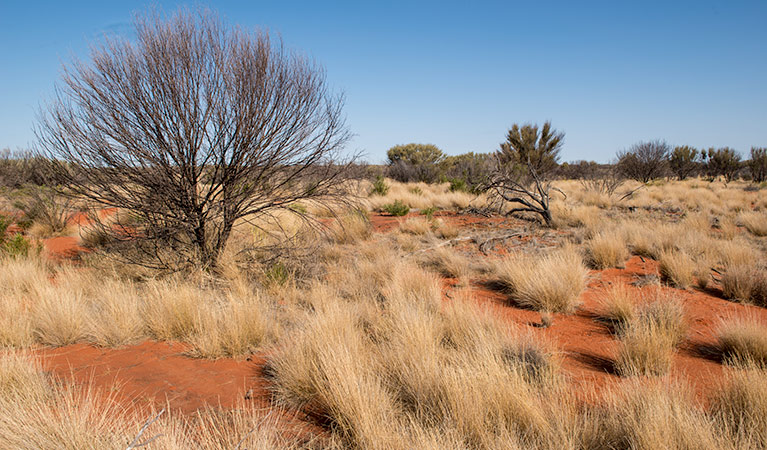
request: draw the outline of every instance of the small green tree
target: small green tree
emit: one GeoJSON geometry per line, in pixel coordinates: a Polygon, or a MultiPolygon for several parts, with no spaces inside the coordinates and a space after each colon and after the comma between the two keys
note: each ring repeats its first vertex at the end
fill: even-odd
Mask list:
{"type": "Polygon", "coordinates": [[[514,123],[507,135],[506,142],[502,143],[500,149],[496,154],[496,166],[489,185],[491,199],[499,204],[501,209],[510,203],[514,206],[505,213],[530,212],[538,215],[547,226],[553,221],[549,207],[550,190],[554,189],[549,182],[549,178],[558,165],[558,156],[564,141],[564,134],[552,129],[550,122],[546,122],[540,131],[537,125],[526,124],[521,127],[514,123]]]}
{"type": "Polygon", "coordinates": [[[752,180],[758,184],[767,180],[767,148],[761,147],[763,148],[752,147],[750,151],[750,159],[747,163],[751,173],[752,180]]]}
{"type": "Polygon", "coordinates": [[[709,148],[706,154],[706,169],[708,174],[712,179],[722,175],[727,183],[734,179],[741,166],[741,155],[733,149],[726,147],[717,149],[709,148]]]}
{"type": "Polygon", "coordinates": [[[700,153],[696,148],[684,145],[675,147],[670,156],[669,165],[672,172],[676,175],[679,180],[683,180],[692,175],[698,168],[698,161],[700,153]]]}
{"type": "Polygon", "coordinates": [[[476,153],[471,152],[455,156],[449,156],[443,161],[444,173],[453,186],[457,185],[464,186],[466,191],[477,194],[481,192],[490,180],[493,167],[494,159],[493,155],[488,153],[476,153]]]}
{"type": "Polygon", "coordinates": [[[564,133],[559,133],[551,128],[551,123],[546,121],[539,132],[538,126],[528,124],[521,126],[514,124],[507,134],[506,141],[502,143],[498,156],[500,163],[508,167],[515,165],[528,166],[539,176],[547,175],[557,168],[559,155],[564,138],[564,133]]]}
{"type": "Polygon", "coordinates": [[[445,159],[445,155],[439,148],[432,144],[425,144],[412,143],[408,144],[395,146],[389,149],[387,153],[389,168],[389,176],[401,182],[420,181],[430,183],[435,181],[439,178],[440,172],[440,165],[445,159]]]}

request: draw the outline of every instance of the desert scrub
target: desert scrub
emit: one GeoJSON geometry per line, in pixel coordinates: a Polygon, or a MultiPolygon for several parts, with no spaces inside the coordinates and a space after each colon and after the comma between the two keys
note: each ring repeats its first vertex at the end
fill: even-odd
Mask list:
{"type": "Polygon", "coordinates": [[[734,365],[746,365],[754,364],[767,369],[767,325],[760,321],[754,316],[747,316],[727,319],[722,321],[717,331],[717,338],[719,350],[725,362],[734,365]]]}
{"type": "Polygon", "coordinates": [[[579,299],[581,292],[585,289],[588,272],[579,253],[570,245],[545,254],[525,254],[517,253],[506,256],[496,264],[496,274],[499,282],[506,287],[510,296],[510,300],[522,306],[541,311],[570,313],[581,303],[579,299]]]}
{"type": "Polygon", "coordinates": [[[587,256],[587,260],[590,266],[596,269],[605,269],[611,267],[621,267],[629,256],[626,242],[621,234],[613,230],[599,233],[589,240],[585,245],[587,256]]]}
{"type": "Polygon", "coordinates": [[[767,438],[767,371],[752,367],[748,367],[741,369],[731,370],[723,387],[712,398],[710,407],[713,417],[717,420],[719,427],[728,438],[734,448],[763,448],[767,438]]]}
{"type": "Polygon", "coordinates": [[[433,222],[429,220],[422,217],[411,217],[403,221],[400,221],[399,230],[400,232],[416,235],[424,235],[430,233],[433,229],[433,222]]]}
{"type": "Polygon", "coordinates": [[[382,211],[383,211],[394,216],[402,216],[407,215],[411,208],[400,200],[395,200],[394,203],[386,204],[381,207],[382,211]]]}
{"type": "Polygon", "coordinates": [[[638,309],[633,294],[628,286],[624,284],[616,284],[607,290],[604,295],[600,300],[599,309],[599,319],[606,323],[614,333],[618,334],[637,318],[638,314],[638,309]]]}
{"type": "Polygon", "coordinates": [[[721,281],[723,294],[725,298],[732,299],[742,302],[764,307],[767,306],[767,270],[749,265],[731,266],[723,275],[721,281]]]}
{"type": "Polygon", "coordinates": [[[694,274],[697,268],[695,261],[684,251],[662,251],[659,256],[659,268],[661,279],[680,289],[685,289],[692,284],[695,280],[694,274]]]}
{"type": "Polygon", "coordinates": [[[698,406],[695,400],[693,391],[686,385],[679,382],[669,382],[665,379],[657,380],[637,380],[627,381],[605,395],[603,406],[595,408],[595,415],[590,416],[586,442],[579,448],[592,449],[633,449],[640,450],[663,449],[723,449],[730,448],[727,441],[721,437],[713,421],[698,406]]]}
{"type": "Polygon", "coordinates": [[[381,196],[385,196],[389,191],[389,187],[382,176],[378,176],[374,182],[372,183],[372,187],[369,193],[369,196],[374,196],[376,195],[381,196]]]}
{"type": "Polygon", "coordinates": [[[622,376],[634,376],[643,375],[658,376],[666,374],[670,369],[675,348],[680,344],[686,334],[687,326],[682,305],[678,298],[669,295],[657,294],[655,299],[640,306],[632,320],[628,320],[619,330],[618,336],[621,346],[615,361],[615,368],[622,376]]]}
{"type": "Polygon", "coordinates": [[[438,278],[409,265],[398,262],[387,285],[381,285],[378,295],[360,298],[349,304],[332,298],[297,322],[299,328],[284,340],[269,362],[276,399],[290,407],[306,407],[328,418],[334,433],[347,448],[420,448],[505,447],[518,441],[528,443],[555,440],[552,430],[565,434],[560,424],[564,413],[557,407],[568,394],[560,389],[556,358],[537,341],[519,336],[490,312],[479,309],[466,292],[461,291],[448,303],[443,302],[438,278]],[[439,430],[439,440],[433,433],[434,427],[439,430]]]}
{"type": "Polygon", "coordinates": [[[758,212],[746,212],[738,215],[737,220],[744,227],[752,234],[756,236],[767,236],[767,214],[758,212]]]}

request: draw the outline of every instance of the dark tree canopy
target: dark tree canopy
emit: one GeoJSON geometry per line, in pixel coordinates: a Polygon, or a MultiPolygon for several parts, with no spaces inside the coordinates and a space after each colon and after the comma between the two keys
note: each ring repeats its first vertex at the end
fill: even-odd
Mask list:
{"type": "Polygon", "coordinates": [[[666,172],[670,150],[669,145],[664,141],[656,140],[654,141],[641,142],[632,146],[629,150],[618,153],[618,167],[621,173],[625,176],[645,183],[654,179],[664,176],[666,172]]]}
{"type": "Polygon", "coordinates": [[[338,153],[350,137],[342,114],[343,98],[328,91],[324,70],[306,56],[285,49],[281,41],[264,33],[228,26],[209,11],[181,11],[166,18],[156,14],[136,18],[136,42],[115,38],[93,48],[88,62],[76,61],[65,69],[55,99],[41,115],[37,133],[43,155],[59,163],[51,168],[66,180],[71,191],[104,206],[120,207],[135,216],[138,229],[130,238],[169,245],[190,262],[205,266],[214,266],[231,233],[234,222],[272,213],[301,198],[323,199],[336,193],[345,167],[338,159],[338,153]]]}
{"type": "Polygon", "coordinates": [[[762,148],[752,147],[750,151],[750,159],[748,162],[748,166],[750,170],[752,179],[755,182],[759,183],[767,181],[767,148],[762,148]]]}
{"type": "Polygon", "coordinates": [[[736,151],[728,147],[718,148],[720,149],[709,148],[705,155],[706,159],[706,171],[710,177],[715,178],[720,176],[724,177],[725,181],[729,182],[734,179],[741,167],[741,155],[736,151]]]}
{"type": "Polygon", "coordinates": [[[436,146],[432,144],[409,143],[411,144],[397,145],[391,148],[387,152],[388,164],[388,172],[391,177],[402,182],[418,181],[423,182],[434,182],[438,179],[442,169],[441,164],[446,158],[445,154],[436,146]]]}
{"type": "Polygon", "coordinates": [[[678,179],[683,180],[693,174],[699,168],[698,159],[700,154],[696,148],[688,146],[676,146],[670,155],[669,162],[669,166],[671,170],[678,179]]]}

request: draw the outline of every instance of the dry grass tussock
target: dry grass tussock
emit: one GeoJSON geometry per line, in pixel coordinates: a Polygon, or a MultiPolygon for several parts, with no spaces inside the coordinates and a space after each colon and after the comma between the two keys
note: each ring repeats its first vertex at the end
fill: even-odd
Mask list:
{"type": "Polygon", "coordinates": [[[654,293],[655,298],[640,305],[633,309],[624,293],[619,292],[612,301],[614,310],[620,310],[621,317],[625,317],[625,321],[617,329],[621,346],[614,364],[617,371],[624,376],[650,375],[657,376],[666,374],[670,369],[675,349],[685,337],[687,329],[682,303],[678,298],[670,294],[659,292],[654,293]]]}
{"type": "Polygon", "coordinates": [[[744,368],[730,371],[728,378],[725,382],[723,388],[716,393],[711,403],[712,414],[725,436],[734,448],[763,448],[767,440],[767,371],[752,366],[744,368]]]}
{"type": "Polygon", "coordinates": [[[510,292],[511,300],[522,306],[541,311],[552,312],[572,312],[580,302],[579,297],[586,286],[588,272],[578,251],[573,246],[567,246],[544,254],[511,254],[498,261],[495,268],[497,278],[510,292]]]}
{"type": "Polygon", "coordinates": [[[368,197],[364,202],[370,211],[380,211],[384,205],[391,204],[398,200],[413,209],[422,210],[429,208],[446,209],[452,210],[465,208],[471,205],[483,205],[486,201],[485,197],[458,191],[450,191],[449,183],[436,184],[416,183],[401,183],[387,178],[386,183],[390,188],[385,195],[376,195],[368,197]]]}
{"type": "Polygon", "coordinates": [[[596,269],[604,269],[612,267],[622,267],[629,255],[626,242],[622,235],[613,229],[613,230],[601,232],[597,234],[585,243],[587,258],[589,265],[596,269]]]}
{"type": "MultiPolygon", "coordinates": [[[[70,385],[49,377],[36,360],[13,353],[0,353],[0,447],[18,449],[89,449],[124,448],[137,437],[141,428],[156,412],[141,415],[122,409],[111,395],[93,390],[87,386],[70,385]]],[[[312,447],[311,443],[288,437],[291,431],[277,424],[276,414],[270,415],[247,407],[225,412],[212,409],[200,411],[197,416],[186,417],[170,413],[162,414],[157,421],[151,424],[135,444],[140,444],[158,435],[149,448],[169,450],[196,448],[203,449],[235,448],[241,442],[241,448],[276,449],[312,447]]]]}
{"type": "Polygon", "coordinates": [[[734,299],[743,302],[752,304],[763,307],[767,305],[767,271],[763,268],[755,267],[753,264],[732,266],[724,273],[721,279],[723,294],[726,298],[734,299]]]}
{"type": "Polygon", "coordinates": [[[433,251],[425,252],[421,259],[424,266],[436,269],[444,277],[456,278],[463,284],[467,283],[475,272],[469,259],[453,248],[443,246],[435,249],[433,251]]]}
{"type": "Polygon", "coordinates": [[[0,294],[0,303],[5,313],[0,318],[0,345],[21,348],[36,344],[60,346],[82,341],[109,347],[125,345],[147,338],[184,341],[193,345],[195,354],[207,357],[242,356],[272,340],[278,334],[275,301],[245,285],[234,283],[219,287],[196,284],[188,278],[175,277],[138,283],[118,278],[104,278],[102,273],[90,269],[65,266],[50,268],[40,259],[0,259],[0,282],[4,287],[0,294]]]}
{"type": "Polygon", "coordinates": [[[334,430],[346,445],[356,448],[402,448],[517,447],[526,444],[547,448],[554,437],[551,431],[569,426],[567,417],[554,413],[549,402],[557,395],[565,395],[556,368],[556,358],[538,343],[512,332],[495,317],[481,310],[466,298],[457,298],[443,306],[438,280],[402,261],[392,271],[390,284],[379,293],[380,297],[352,304],[343,299],[325,299],[322,308],[308,311],[299,328],[271,359],[270,366],[276,396],[290,406],[302,407],[330,419],[334,430]]]}
{"type": "Polygon", "coordinates": [[[646,380],[638,379],[626,382],[618,389],[606,395],[604,406],[596,408],[593,415],[592,432],[588,435],[594,442],[588,442],[584,448],[637,449],[649,450],[654,449],[718,449],[733,448],[728,441],[721,436],[713,419],[708,416],[695,404],[691,391],[684,385],[666,380],[646,380]]]}
{"type": "Polygon", "coordinates": [[[691,257],[685,251],[663,251],[659,257],[659,269],[661,278],[678,288],[685,289],[695,282],[694,276],[698,267],[691,257]]]}
{"type": "Polygon", "coordinates": [[[763,236],[767,236],[767,214],[763,212],[745,212],[737,215],[737,222],[746,228],[751,233],[756,236],[762,237],[763,236]]]}
{"type": "Polygon", "coordinates": [[[753,364],[767,368],[767,325],[753,316],[742,316],[723,320],[720,325],[717,334],[719,349],[725,361],[734,365],[749,365],[753,364]]]}
{"type": "Polygon", "coordinates": [[[626,284],[615,284],[609,288],[599,300],[599,318],[606,323],[615,333],[619,334],[631,323],[635,321],[638,315],[638,308],[634,293],[626,284]]]}

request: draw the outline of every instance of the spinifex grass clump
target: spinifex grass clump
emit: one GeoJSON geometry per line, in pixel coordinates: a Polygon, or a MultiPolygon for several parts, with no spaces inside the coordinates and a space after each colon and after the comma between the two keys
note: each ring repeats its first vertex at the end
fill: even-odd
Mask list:
{"type": "Polygon", "coordinates": [[[545,254],[511,254],[497,263],[497,280],[508,288],[511,301],[522,306],[540,311],[569,313],[573,311],[580,302],[578,297],[585,288],[588,272],[579,253],[573,247],[567,246],[545,254]]]}
{"type": "Polygon", "coordinates": [[[681,301],[675,296],[658,293],[655,299],[636,308],[635,312],[624,312],[625,317],[634,317],[629,319],[619,328],[618,338],[622,344],[615,361],[615,369],[624,376],[648,375],[657,376],[666,374],[670,369],[675,349],[682,341],[686,334],[687,326],[684,316],[684,311],[681,301]]]}
{"type": "Polygon", "coordinates": [[[717,335],[719,348],[726,363],[736,365],[745,365],[754,364],[767,369],[767,325],[753,316],[726,319],[720,324],[717,335]]]}

